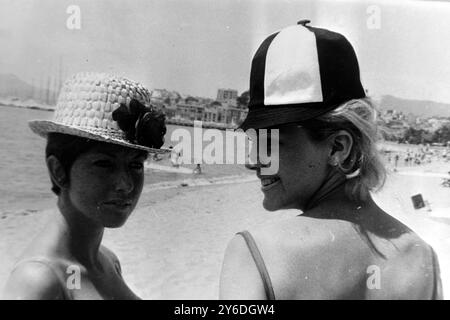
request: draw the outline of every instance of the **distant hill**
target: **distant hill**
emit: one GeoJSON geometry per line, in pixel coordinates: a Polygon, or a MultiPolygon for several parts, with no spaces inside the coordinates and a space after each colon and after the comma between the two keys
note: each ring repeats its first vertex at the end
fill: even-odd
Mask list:
{"type": "MultiPolygon", "coordinates": [[[[411,113],[417,116],[428,117],[436,116],[439,117],[450,117],[450,104],[421,100],[413,100],[400,98],[390,95],[384,95],[379,97],[373,97],[378,105],[380,110],[385,110],[394,109],[402,112],[406,114],[411,113]]],[[[29,84],[13,74],[0,74],[0,97],[16,97],[22,100],[32,99],[40,102],[45,103],[48,96],[50,105],[54,104],[56,99],[56,95],[55,91],[38,88],[29,84]]],[[[165,89],[153,89],[152,98],[163,100],[167,99],[176,101],[186,96],[182,95],[175,91],[169,91],[165,89]]],[[[198,97],[197,98],[207,101],[212,100],[198,97]]]]}
{"type": "Polygon", "coordinates": [[[48,99],[50,104],[54,104],[56,97],[55,91],[38,88],[29,84],[21,79],[15,75],[11,74],[0,74],[0,97],[16,97],[22,100],[35,99],[33,100],[44,102],[48,99]]]}
{"type": "Polygon", "coordinates": [[[386,110],[393,109],[399,111],[401,111],[405,114],[411,113],[417,116],[428,117],[436,116],[441,117],[450,117],[450,104],[441,103],[432,101],[418,100],[411,100],[400,98],[394,96],[388,95],[384,95],[377,99],[380,110],[386,110]]]}

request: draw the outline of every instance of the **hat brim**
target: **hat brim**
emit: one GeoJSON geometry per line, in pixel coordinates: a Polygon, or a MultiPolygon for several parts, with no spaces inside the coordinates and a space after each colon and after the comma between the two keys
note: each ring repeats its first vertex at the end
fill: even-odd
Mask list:
{"type": "Polygon", "coordinates": [[[169,153],[172,151],[170,149],[162,148],[160,149],[152,148],[136,144],[130,143],[122,139],[118,139],[114,138],[101,134],[92,132],[79,127],[70,126],[61,124],[53,121],[45,120],[32,120],[28,122],[29,126],[34,133],[42,137],[46,138],[49,132],[59,133],[77,136],[102,142],[115,144],[130,148],[146,151],[150,153],[161,154],[169,153]]]}
{"type": "Polygon", "coordinates": [[[337,108],[341,104],[334,104],[326,107],[320,106],[317,106],[322,103],[310,103],[304,106],[294,105],[284,105],[256,107],[251,108],[245,120],[238,128],[242,130],[268,128],[310,120],[337,108]]]}

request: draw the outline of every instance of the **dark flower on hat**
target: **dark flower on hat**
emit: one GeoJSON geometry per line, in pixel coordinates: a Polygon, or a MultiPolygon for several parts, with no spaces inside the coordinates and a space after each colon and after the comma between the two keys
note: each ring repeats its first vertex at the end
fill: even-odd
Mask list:
{"type": "Polygon", "coordinates": [[[129,109],[123,102],[112,114],[113,120],[117,121],[119,128],[126,133],[126,139],[132,143],[138,144],[152,148],[160,148],[164,142],[164,136],[166,132],[165,119],[165,115],[161,112],[145,106],[136,99],[132,99],[129,105],[129,109]]]}

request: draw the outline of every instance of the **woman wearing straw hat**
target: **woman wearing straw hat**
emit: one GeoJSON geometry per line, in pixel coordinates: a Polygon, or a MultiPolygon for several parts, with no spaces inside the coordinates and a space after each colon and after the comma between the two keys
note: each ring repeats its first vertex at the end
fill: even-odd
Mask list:
{"type": "Polygon", "coordinates": [[[264,197],[263,206],[270,211],[289,209],[302,211],[302,215],[237,233],[228,246],[223,263],[220,285],[220,298],[226,299],[441,299],[438,263],[433,250],[412,231],[378,207],[369,192],[382,186],[385,178],[385,170],[375,148],[376,128],[375,111],[360,82],[357,58],[350,43],[341,34],[305,25],[310,21],[302,21],[270,36],[261,44],[252,61],[249,112],[241,129],[279,129],[270,131],[269,137],[278,143],[278,154],[271,154],[272,163],[278,159],[278,172],[267,174],[268,165],[258,161],[252,166],[261,182],[264,197]]]}
{"type": "Polygon", "coordinates": [[[144,175],[143,164],[149,152],[162,153],[167,151],[161,149],[166,131],[164,116],[150,107],[148,90],[138,83],[122,78],[100,73],[79,73],[67,81],[61,91],[52,121],[30,121],[32,131],[47,139],[46,161],[52,185],[52,191],[57,195],[59,212],[25,251],[14,268],[4,291],[4,297],[10,299],[133,299],[137,298],[123,280],[119,261],[113,253],[101,244],[104,228],[117,228],[123,225],[135,207],[142,191],[144,175]]]}

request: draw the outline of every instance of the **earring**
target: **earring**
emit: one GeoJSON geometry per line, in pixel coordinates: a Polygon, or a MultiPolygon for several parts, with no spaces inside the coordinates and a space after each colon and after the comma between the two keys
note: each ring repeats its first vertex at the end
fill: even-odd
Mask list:
{"type": "Polygon", "coordinates": [[[360,175],[360,168],[358,168],[352,172],[354,166],[352,160],[350,163],[352,166],[349,168],[344,168],[341,163],[338,164],[338,168],[340,172],[342,172],[345,176],[347,180],[354,178],[360,175]]]}
{"type": "Polygon", "coordinates": [[[347,180],[354,178],[360,175],[360,168],[359,168],[353,172],[349,174],[346,174],[345,176],[347,180]]]}

